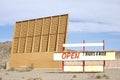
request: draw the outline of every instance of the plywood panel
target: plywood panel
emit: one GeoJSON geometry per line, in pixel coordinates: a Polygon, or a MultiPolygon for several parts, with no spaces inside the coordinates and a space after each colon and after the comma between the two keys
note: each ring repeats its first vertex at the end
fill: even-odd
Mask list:
{"type": "Polygon", "coordinates": [[[14,42],[13,45],[13,53],[17,53],[18,51],[19,38],[15,38],[13,42],[14,42]]]}
{"type": "Polygon", "coordinates": [[[50,34],[57,34],[58,30],[59,22],[59,16],[54,16],[56,17],[52,17],[52,22],[51,20],[52,24],[50,28],[51,30],[50,29],[50,34]]]}
{"type": "Polygon", "coordinates": [[[18,53],[24,53],[25,48],[26,38],[20,38],[18,50],[18,53]]]}
{"type": "Polygon", "coordinates": [[[40,48],[41,46],[41,50],[39,51],[43,52],[47,52],[48,44],[48,35],[43,35],[42,38],[42,42],[40,48]]]}
{"type": "Polygon", "coordinates": [[[65,33],[66,34],[67,29],[66,31],[67,27],[67,22],[68,16],[64,15],[60,16],[60,24],[59,29],[59,33],[65,33]]]}
{"type": "Polygon", "coordinates": [[[61,68],[62,64],[61,66],[61,62],[54,62],[53,59],[53,53],[51,52],[52,53],[48,52],[50,53],[46,52],[42,53],[43,52],[39,53],[31,53],[17,54],[12,55],[14,54],[12,54],[9,65],[11,67],[17,68],[26,67],[30,67],[32,65],[33,68],[48,68],[46,69],[51,68],[55,68],[53,69],[57,68],[61,68]]]}
{"type": "Polygon", "coordinates": [[[20,37],[26,37],[27,33],[28,23],[28,21],[23,21],[25,22],[22,22],[21,30],[21,34],[20,37]]]}
{"type": "Polygon", "coordinates": [[[50,35],[50,39],[49,46],[49,52],[53,52],[56,51],[56,35],[50,35]]]}
{"type": "Polygon", "coordinates": [[[62,46],[64,42],[65,44],[65,34],[58,34],[58,42],[56,43],[58,43],[57,47],[57,51],[62,51],[62,46]]]}
{"type": "MultiPolygon", "coordinates": [[[[35,19],[30,20],[22,21],[16,23],[15,36],[21,38],[19,39],[24,38],[26,38],[32,36],[30,37],[40,36],[41,39],[41,36],[43,37],[42,41],[38,41],[41,40],[38,38],[37,38],[38,40],[35,40],[33,43],[34,44],[35,44],[33,48],[32,46],[32,50],[35,50],[33,51],[32,52],[36,51],[35,52],[37,51],[40,52],[44,51],[42,52],[49,51],[61,51],[62,45],[62,44],[66,42],[67,27],[67,23],[68,15],[64,14],[66,15],[62,15],[47,17],[43,18],[35,19]],[[38,44],[40,44],[40,46],[36,45],[36,41],[37,41],[38,44]],[[65,36],[61,36],[61,32],[63,35],[65,36]],[[51,38],[48,37],[53,37],[53,39],[51,38]],[[47,37],[44,36],[47,35],[47,37]],[[54,37],[52,36],[55,35],[54,37]],[[39,50],[38,48],[39,46],[39,50]]],[[[22,46],[23,44],[23,43],[27,44],[28,43],[24,42],[20,41],[20,43],[22,46]],[[21,43],[22,42],[22,44],[21,43]]],[[[21,47],[17,47],[19,48],[21,47]]],[[[18,49],[20,50],[22,49],[18,49]]],[[[28,50],[27,48],[26,50],[28,50]]]]}
{"type": "Polygon", "coordinates": [[[15,30],[14,37],[19,37],[20,35],[21,26],[21,22],[17,22],[16,25],[15,30]]]}
{"type": "Polygon", "coordinates": [[[26,39],[26,43],[25,50],[26,48],[25,53],[31,53],[32,51],[33,38],[34,37],[27,37],[26,39]]]}
{"type": "Polygon", "coordinates": [[[40,46],[41,36],[36,36],[35,35],[34,40],[33,44],[34,42],[33,48],[33,52],[39,52],[40,46]]]}
{"type": "Polygon", "coordinates": [[[51,17],[47,17],[49,18],[44,18],[44,21],[43,30],[42,34],[45,35],[49,34],[49,32],[51,21],[51,17]]]}
{"type": "Polygon", "coordinates": [[[29,29],[28,27],[28,35],[26,36],[33,36],[34,34],[35,24],[35,20],[31,20],[27,22],[29,23],[28,25],[29,29]]]}
{"type": "Polygon", "coordinates": [[[39,19],[37,19],[36,22],[35,33],[35,37],[37,35],[41,35],[43,24],[43,18],[39,19]]]}

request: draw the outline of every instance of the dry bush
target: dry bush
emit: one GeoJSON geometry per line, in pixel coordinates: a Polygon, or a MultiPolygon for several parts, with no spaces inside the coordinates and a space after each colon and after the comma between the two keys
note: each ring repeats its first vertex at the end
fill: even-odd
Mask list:
{"type": "Polygon", "coordinates": [[[108,76],[104,74],[105,75],[98,75],[94,78],[99,79],[104,79],[102,78],[106,79],[110,79],[109,78],[108,76]]]}
{"type": "Polygon", "coordinates": [[[13,67],[12,67],[7,70],[8,71],[13,71],[17,70],[13,67]]]}
{"type": "Polygon", "coordinates": [[[0,79],[1,80],[2,80],[1,76],[0,79]]]}
{"type": "Polygon", "coordinates": [[[29,80],[35,80],[32,78],[28,78],[30,79],[26,79],[29,80]]]}
{"type": "Polygon", "coordinates": [[[105,79],[109,79],[109,76],[108,76],[104,74],[103,76],[105,79]]]}
{"type": "Polygon", "coordinates": [[[34,78],[34,80],[42,80],[42,78],[34,78]]]}
{"type": "Polygon", "coordinates": [[[20,77],[23,79],[24,79],[24,77],[20,77]]]}
{"type": "Polygon", "coordinates": [[[0,69],[4,69],[4,65],[0,65],[0,69]]]}
{"type": "Polygon", "coordinates": [[[20,68],[16,69],[16,71],[23,72],[28,72],[33,70],[33,68],[31,67],[23,67],[25,68],[20,68]]]}
{"type": "Polygon", "coordinates": [[[26,79],[29,80],[42,80],[42,78],[28,78],[30,79],[26,79]]]}
{"type": "Polygon", "coordinates": [[[77,78],[77,76],[75,75],[73,75],[72,78],[77,78]]]}
{"type": "Polygon", "coordinates": [[[31,67],[17,68],[12,67],[7,70],[9,71],[15,71],[24,72],[28,72],[33,70],[33,68],[31,67]]]}
{"type": "Polygon", "coordinates": [[[4,73],[7,75],[9,75],[9,73],[4,73]]]}
{"type": "Polygon", "coordinates": [[[99,79],[103,78],[101,77],[103,76],[98,75],[94,78],[99,79]]]}

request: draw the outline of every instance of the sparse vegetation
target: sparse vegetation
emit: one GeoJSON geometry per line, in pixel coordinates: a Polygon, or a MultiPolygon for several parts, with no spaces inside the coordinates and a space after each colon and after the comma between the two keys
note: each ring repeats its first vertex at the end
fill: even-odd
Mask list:
{"type": "Polygon", "coordinates": [[[4,73],[7,75],[9,75],[9,73],[4,73]]]}
{"type": "Polygon", "coordinates": [[[1,80],[2,80],[1,76],[0,79],[1,80]]]}
{"type": "Polygon", "coordinates": [[[34,80],[42,80],[42,78],[34,78],[34,80]]]}
{"type": "Polygon", "coordinates": [[[105,79],[109,79],[109,75],[108,77],[105,73],[103,76],[105,79]]]}
{"type": "Polygon", "coordinates": [[[101,79],[106,78],[104,79],[109,79],[109,77],[108,76],[104,74],[105,75],[98,75],[94,78],[97,79],[101,79]]]}
{"type": "Polygon", "coordinates": [[[29,80],[42,80],[42,78],[28,78],[30,79],[26,79],[29,80]]]}
{"type": "Polygon", "coordinates": [[[9,71],[15,71],[15,69],[16,68],[12,67],[7,70],[9,71]]]}
{"type": "Polygon", "coordinates": [[[24,79],[24,77],[21,78],[24,79]]]}
{"type": "Polygon", "coordinates": [[[4,69],[4,66],[2,65],[0,65],[0,69],[4,69]]]}
{"type": "Polygon", "coordinates": [[[99,79],[103,78],[101,77],[103,76],[98,75],[94,78],[99,79]]]}
{"type": "Polygon", "coordinates": [[[28,78],[30,79],[26,79],[29,80],[35,80],[32,78],[28,78]]]}
{"type": "Polygon", "coordinates": [[[23,72],[28,72],[33,70],[33,67],[29,66],[31,67],[27,67],[16,69],[16,71],[23,72]]]}
{"type": "Polygon", "coordinates": [[[75,75],[73,75],[72,78],[77,78],[77,76],[75,75]]]}
{"type": "Polygon", "coordinates": [[[24,72],[28,72],[34,69],[31,67],[18,68],[10,67],[12,68],[8,69],[8,71],[15,71],[24,72]]]}

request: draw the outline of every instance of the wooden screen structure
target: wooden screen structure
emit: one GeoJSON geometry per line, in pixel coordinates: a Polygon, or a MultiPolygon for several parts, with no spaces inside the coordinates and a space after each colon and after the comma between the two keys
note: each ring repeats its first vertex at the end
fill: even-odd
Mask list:
{"type": "MultiPolygon", "coordinates": [[[[16,67],[16,66],[18,67],[23,65],[24,64],[25,66],[24,61],[22,65],[21,61],[20,61],[15,58],[19,58],[19,56],[20,54],[24,56],[29,53],[36,55],[36,54],[33,53],[41,54],[44,53],[44,54],[47,53],[52,53],[50,54],[51,56],[53,52],[57,51],[56,52],[62,51],[62,46],[64,42],[65,44],[67,40],[68,18],[68,14],[62,14],[64,15],[59,15],[46,17],[34,19],[29,20],[21,21],[16,22],[15,26],[13,42],[12,43],[12,48],[10,60],[10,66],[16,67]]],[[[28,62],[32,59],[29,59],[29,61],[26,57],[25,60],[28,60],[28,62]]],[[[45,59],[47,59],[47,54],[45,59]]],[[[37,63],[40,63],[39,59],[38,60],[39,62],[37,63]]],[[[33,56],[29,57],[29,58],[33,58],[31,57],[33,56]]],[[[41,56],[42,58],[42,55],[38,55],[41,56]]],[[[52,62],[52,57],[51,60],[52,62]]],[[[33,64],[35,63],[30,63],[33,64]]]]}

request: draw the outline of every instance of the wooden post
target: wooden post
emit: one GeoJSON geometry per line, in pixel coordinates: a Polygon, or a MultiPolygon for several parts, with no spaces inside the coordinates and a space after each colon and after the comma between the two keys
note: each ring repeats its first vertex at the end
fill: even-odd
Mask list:
{"type": "MultiPolygon", "coordinates": [[[[104,59],[103,64],[103,73],[105,70],[104,71],[105,67],[106,64],[104,59]]],[[[105,41],[103,39],[103,50],[105,50],[105,41]]]]}
{"type": "Polygon", "coordinates": [[[103,72],[105,72],[105,67],[106,63],[105,65],[105,59],[103,62],[103,72]]]}
{"type": "MultiPolygon", "coordinates": [[[[85,61],[83,61],[83,72],[85,72],[85,61]]],[[[85,46],[83,46],[83,53],[84,55],[85,47],[85,46]]],[[[83,40],[83,45],[85,42],[85,40],[83,40]]]]}
{"type": "Polygon", "coordinates": [[[83,61],[83,72],[85,72],[85,61],[83,61]]]}

